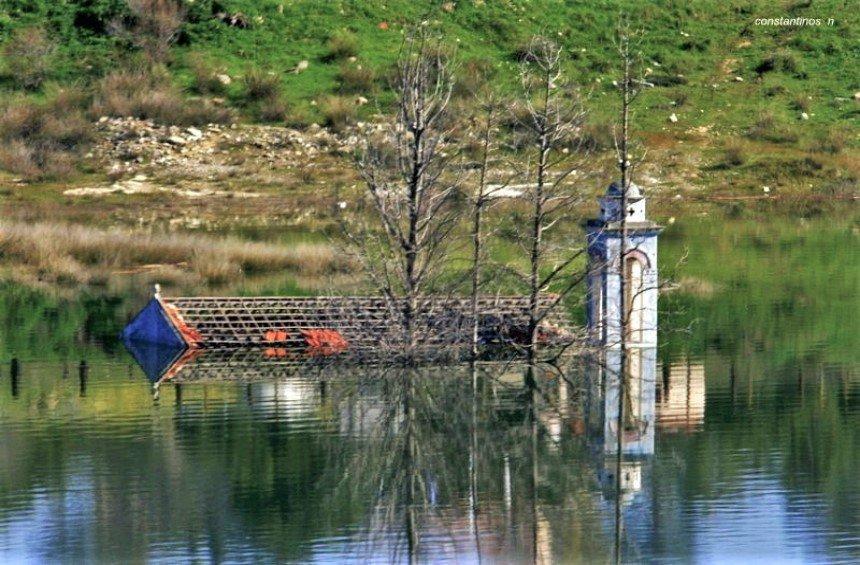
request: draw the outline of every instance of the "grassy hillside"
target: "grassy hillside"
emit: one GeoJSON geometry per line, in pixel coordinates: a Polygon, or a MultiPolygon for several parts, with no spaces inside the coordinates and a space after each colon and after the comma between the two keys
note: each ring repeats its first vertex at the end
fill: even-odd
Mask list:
{"type": "Polygon", "coordinates": [[[612,82],[617,74],[612,38],[618,13],[625,10],[643,33],[641,48],[647,75],[654,85],[637,101],[634,132],[650,149],[651,176],[675,190],[695,189],[711,194],[761,194],[764,186],[787,192],[849,197],[857,194],[860,102],[860,18],[853,2],[800,0],[777,2],[738,0],[663,1],[463,0],[451,2],[312,0],[184,0],[184,21],[168,55],[153,74],[118,73],[118,69],[140,69],[144,55],[127,34],[116,33],[116,22],[132,22],[125,0],[4,0],[0,5],[0,39],[5,43],[0,90],[1,109],[34,101],[67,116],[75,96],[57,94],[59,88],[76,85],[81,122],[59,129],[48,121],[0,120],[0,138],[8,145],[1,163],[28,161],[13,173],[38,177],[40,168],[50,170],[44,177],[69,178],[71,156],[54,159],[12,143],[23,137],[30,146],[64,146],[93,137],[83,120],[96,121],[101,114],[134,115],[185,124],[235,120],[305,126],[314,122],[337,126],[372,117],[390,98],[386,80],[407,26],[422,22],[435,28],[458,56],[462,89],[467,90],[486,78],[501,92],[510,92],[516,81],[519,52],[534,33],[554,38],[567,50],[570,74],[590,93],[590,124],[598,149],[610,149],[609,132],[616,106],[612,82]],[[819,18],[822,25],[756,25],[756,18],[819,18]],[[184,107],[175,97],[193,98],[184,107]]]}
{"type": "MultiPolygon", "coordinates": [[[[481,72],[495,72],[502,83],[513,74],[517,51],[536,32],[551,36],[570,50],[572,69],[583,84],[600,84],[597,94],[608,91],[615,59],[611,41],[616,14],[625,9],[644,31],[643,54],[656,75],[666,75],[671,83],[681,73],[688,87],[655,90],[646,106],[669,101],[678,89],[687,91],[686,103],[707,113],[694,121],[703,124],[734,102],[736,120],[751,119],[766,106],[785,118],[792,117],[790,103],[801,94],[814,97],[810,107],[822,123],[857,117],[857,106],[839,104],[836,97],[850,98],[860,86],[858,75],[858,16],[849,1],[800,2],[702,1],[694,2],[627,2],[609,1],[576,3],[559,0],[466,0],[459,2],[264,0],[186,0],[187,20],[178,39],[171,67],[179,81],[190,87],[187,56],[195,52],[233,76],[241,76],[253,66],[281,74],[287,98],[297,104],[339,89],[339,57],[332,55],[331,39],[350,34],[345,54],[352,51],[363,64],[383,75],[397,54],[403,26],[423,21],[438,28],[447,41],[456,46],[462,61],[479,63],[481,72]],[[779,16],[835,19],[833,26],[755,26],[755,18],[779,16]],[[219,13],[238,16],[248,27],[233,26],[216,17],[219,13]],[[307,70],[298,74],[287,73],[303,60],[310,62],[307,70]],[[733,82],[736,75],[745,79],[745,83],[733,82]]],[[[42,0],[6,0],[0,7],[0,34],[5,37],[19,27],[43,26],[61,46],[51,75],[63,81],[94,77],[116,67],[117,59],[132,56],[122,39],[108,33],[112,21],[126,12],[122,0],[84,0],[57,2],[42,0]]]]}

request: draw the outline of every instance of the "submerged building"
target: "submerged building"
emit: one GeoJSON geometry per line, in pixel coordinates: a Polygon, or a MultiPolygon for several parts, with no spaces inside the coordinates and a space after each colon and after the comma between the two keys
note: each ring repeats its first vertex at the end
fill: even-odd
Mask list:
{"type": "MultiPolygon", "coordinates": [[[[282,357],[292,356],[298,352],[311,357],[387,352],[395,353],[402,350],[402,307],[398,303],[379,297],[163,297],[157,290],[152,299],[124,329],[122,337],[126,343],[178,350],[208,348],[270,348],[282,357]]],[[[471,342],[472,330],[471,304],[468,298],[428,297],[422,300],[415,325],[419,345],[437,354],[449,346],[453,348],[471,342]]],[[[478,302],[478,340],[484,346],[522,344],[527,340],[528,298],[521,296],[480,296],[478,302]]],[[[538,336],[543,344],[564,344],[572,339],[567,318],[560,310],[542,322],[538,336]]],[[[540,307],[545,308],[558,298],[554,295],[544,295],[540,307]]]]}

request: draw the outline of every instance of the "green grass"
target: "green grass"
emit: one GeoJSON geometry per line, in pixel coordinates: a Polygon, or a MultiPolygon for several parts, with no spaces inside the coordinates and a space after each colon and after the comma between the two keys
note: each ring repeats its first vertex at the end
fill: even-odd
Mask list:
{"type": "MultiPolygon", "coordinates": [[[[611,39],[617,14],[624,9],[644,32],[642,50],[644,61],[661,84],[684,76],[686,101],[676,110],[684,127],[710,124],[717,120],[724,128],[740,130],[767,107],[786,121],[797,120],[790,103],[801,95],[812,96],[809,112],[815,114],[814,124],[857,119],[858,109],[854,102],[839,103],[836,97],[850,98],[858,88],[857,43],[850,40],[857,24],[857,11],[848,9],[848,2],[832,0],[805,7],[804,3],[784,2],[778,7],[769,2],[703,0],[692,4],[684,2],[624,2],[574,3],[555,0],[460,1],[450,14],[437,3],[396,0],[381,2],[294,0],[226,0],[217,3],[201,0],[188,4],[188,20],[174,52],[171,68],[178,83],[191,87],[190,55],[200,53],[234,77],[245,76],[250,65],[279,74],[288,102],[300,105],[337,90],[339,62],[350,54],[384,77],[397,55],[404,26],[423,21],[438,29],[444,40],[456,49],[461,61],[480,60],[489,62],[501,87],[510,88],[516,68],[515,53],[533,34],[544,33],[566,47],[574,77],[594,91],[593,104],[597,117],[608,117],[611,107],[602,101],[612,91],[611,82],[616,67],[611,39]],[[835,17],[836,25],[817,27],[769,27],[752,25],[756,17],[784,16],[835,17]],[[215,9],[245,14],[250,24],[246,29],[231,27],[211,17],[215,9]],[[297,74],[287,72],[304,59],[310,62],[308,69],[297,74]],[[759,74],[768,59],[774,59],[773,70],[759,74]]],[[[75,81],[99,75],[115,65],[115,55],[132,56],[127,47],[104,32],[107,23],[122,9],[120,0],[100,0],[59,3],[42,0],[9,0],[0,9],[0,36],[7,37],[17,28],[41,24],[61,43],[52,78],[75,81]]],[[[639,124],[647,130],[664,126],[677,85],[651,89],[642,97],[639,124]]],[[[230,90],[237,96],[241,81],[235,81],[230,90]]]]}

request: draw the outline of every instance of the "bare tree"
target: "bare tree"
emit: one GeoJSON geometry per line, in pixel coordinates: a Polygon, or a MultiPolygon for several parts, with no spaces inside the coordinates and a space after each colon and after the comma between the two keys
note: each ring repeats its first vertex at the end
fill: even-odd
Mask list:
{"type": "Polygon", "coordinates": [[[171,46],[177,39],[186,15],[185,6],[178,0],[125,0],[130,14],[129,18],[118,18],[111,22],[109,28],[111,32],[118,36],[127,38],[131,43],[143,51],[152,63],[165,62],[171,46]]]}
{"type": "Polygon", "coordinates": [[[419,319],[429,303],[428,294],[432,291],[453,230],[460,215],[454,201],[459,180],[449,142],[452,133],[448,110],[453,86],[452,63],[445,51],[422,29],[407,37],[399,59],[394,87],[397,97],[395,118],[383,134],[368,138],[358,159],[358,169],[366,185],[375,225],[364,223],[358,217],[344,226],[347,237],[375,287],[386,299],[392,314],[402,328],[402,340],[411,349],[420,343],[419,319]]]}
{"type": "Polygon", "coordinates": [[[470,292],[471,336],[471,359],[473,363],[477,358],[479,342],[479,324],[478,299],[481,282],[481,274],[483,243],[483,217],[488,198],[486,193],[487,175],[491,150],[493,128],[496,110],[495,106],[491,104],[484,108],[483,117],[481,145],[481,152],[478,181],[477,181],[471,203],[472,224],[470,232],[472,243],[471,284],[470,292]]]}
{"type": "MultiPolygon", "coordinates": [[[[622,74],[618,86],[621,98],[620,131],[613,131],[621,189],[620,224],[621,240],[621,248],[618,266],[622,273],[619,279],[619,293],[622,298],[619,343],[620,348],[617,435],[615,481],[616,495],[620,500],[623,451],[623,432],[625,421],[625,393],[628,386],[628,346],[630,322],[634,303],[629,288],[624,267],[626,258],[630,251],[628,216],[628,200],[632,177],[636,167],[644,159],[644,154],[634,159],[631,154],[632,150],[630,132],[630,107],[646,83],[640,77],[640,59],[636,50],[637,33],[631,30],[629,20],[623,15],[619,22],[615,41],[622,74]]],[[[617,501],[615,521],[616,562],[620,562],[621,556],[620,542],[622,527],[621,504],[617,501]]]]}
{"type": "Polygon", "coordinates": [[[521,70],[525,111],[517,120],[533,153],[526,168],[525,198],[529,205],[528,228],[523,242],[528,256],[528,271],[525,276],[529,297],[527,358],[530,366],[535,362],[541,324],[566,295],[578,284],[584,280],[585,273],[572,273],[568,267],[586,251],[584,247],[559,253],[549,245],[547,235],[566,215],[581,196],[571,185],[572,177],[581,171],[584,160],[584,148],[579,133],[586,114],[578,88],[567,79],[562,68],[562,49],[550,41],[539,37],[532,41],[521,70]],[[556,299],[546,302],[541,299],[552,285],[558,292],[556,299]]]}
{"type": "Polygon", "coordinates": [[[497,200],[497,195],[508,186],[508,179],[500,179],[501,173],[491,169],[497,160],[495,155],[500,146],[496,137],[502,111],[502,102],[492,91],[486,90],[475,95],[478,107],[478,111],[474,118],[474,128],[478,132],[479,150],[475,183],[470,202],[470,240],[471,244],[470,287],[471,355],[472,362],[477,359],[479,348],[479,335],[480,317],[478,305],[484,277],[483,269],[485,264],[485,241],[491,234],[486,233],[485,222],[485,215],[491,203],[497,200]]]}

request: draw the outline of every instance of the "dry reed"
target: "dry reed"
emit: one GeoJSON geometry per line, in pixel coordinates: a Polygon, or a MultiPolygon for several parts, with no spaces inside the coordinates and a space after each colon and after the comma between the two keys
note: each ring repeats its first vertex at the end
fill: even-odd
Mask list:
{"type": "Polygon", "coordinates": [[[15,272],[31,275],[40,281],[66,286],[84,284],[102,284],[113,278],[156,270],[167,270],[186,279],[181,282],[214,285],[220,285],[240,280],[247,276],[263,276],[281,272],[304,277],[323,277],[346,271],[351,266],[328,244],[304,243],[287,246],[228,238],[219,239],[191,234],[152,234],[114,228],[105,230],[73,225],[38,223],[33,224],[2,222],[0,228],[0,263],[15,272]]]}

